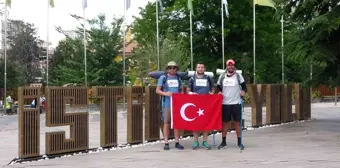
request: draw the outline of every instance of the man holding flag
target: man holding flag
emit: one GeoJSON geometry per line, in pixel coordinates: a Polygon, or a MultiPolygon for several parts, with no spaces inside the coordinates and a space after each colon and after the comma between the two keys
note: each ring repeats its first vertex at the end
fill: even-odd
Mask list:
{"type": "MultiPolygon", "coordinates": [[[[170,123],[171,119],[170,98],[173,94],[174,93],[178,93],[182,92],[181,83],[182,82],[179,76],[177,76],[178,65],[173,61],[170,61],[167,65],[166,70],[167,68],[167,70],[166,74],[161,76],[158,80],[156,91],[156,93],[162,96],[162,112],[164,124],[163,128],[164,140],[165,141],[164,150],[168,150],[170,149],[168,140],[169,136],[170,123]]],[[[175,139],[176,145],[175,143],[175,148],[182,150],[185,148],[180,144],[179,143],[180,134],[178,129],[174,129],[175,139]]]]}
{"type": "MultiPolygon", "coordinates": [[[[204,74],[205,70],[205,65],[201,63],[198,63],[196,66],[196,71],[194,76],[189,79],[188,84],[187,92],[190,94],[206,94],[213,93],[213,83],[210,77],[209,76],[204,74]]],[[[212,149],[211,148],[207,141],[209,131],[203,131],[203,138],[202,147],[208,150],[212,149]]],[[[195,131],[193,133],[194,137],[194,141],[192,146],[194,150],[199,148],[199,144],[198,139],[199,132],[195,131]]]]}
{"type": "Polygon", "coordinates": [[[229,124],[233,119],[234,126],[237,136],[237,143],[238,147],[242,150],[244,149],[242,142],[240,122],[241,120],[241,96],[244,97],[247,90],[245,81],[242,75],[237,73],[235,66],[235,60],[229,59],[226,63],[226,68],[227,66],[226,72],[222,73],[219,77],[217,84],[217,88],[219,89],[219,94],[223,94],[222,111],[222,119],[223,123],[222,134],[222,141],[218,148],[219,149],[223,148],[227,146],[226,139],[229,124]]]}

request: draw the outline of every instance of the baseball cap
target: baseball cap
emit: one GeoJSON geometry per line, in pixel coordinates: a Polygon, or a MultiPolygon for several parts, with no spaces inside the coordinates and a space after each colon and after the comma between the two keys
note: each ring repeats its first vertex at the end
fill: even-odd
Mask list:
{"type": "Polygon", "coordinates": [[[226,64],[229,65],[230,64],[235,65],[235,61],[231,59],[230,59],[226,61],[226,64]]]}

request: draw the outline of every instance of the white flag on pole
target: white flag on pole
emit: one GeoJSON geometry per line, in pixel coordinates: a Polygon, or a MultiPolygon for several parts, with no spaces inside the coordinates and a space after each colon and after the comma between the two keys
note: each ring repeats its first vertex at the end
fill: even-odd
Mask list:
{"type": "Polygon", "coordinates": [[[223,3],[225,8],[226,16],[229,17],[228,4],[227,0],[223,0],[223,3]]]}
{"type": "Polygon", "coordinates": [[[126,4],[125,8],[126,12],[131,6],[131,0],[126,0],[126,4]]]}
{"type": "Polygon", "coordinates": [[[87,8],[87,0],[83,0],[82,3],[83,1],[82,5],[83,9],[87,8]]]}
{"type": "Polygon", "coordinates": [[[159,3],[160,8],[162,15],[164,13],[163,4],[162,0],[157,0],[159,3]]]}

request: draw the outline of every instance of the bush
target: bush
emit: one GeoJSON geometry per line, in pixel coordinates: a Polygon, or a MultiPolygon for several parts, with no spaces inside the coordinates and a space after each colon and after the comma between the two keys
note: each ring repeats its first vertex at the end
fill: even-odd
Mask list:
{"type": "Polygon", "coordinates": [[[320,91],[315,91],[312,93],[312,97],[313,99],[316,98],[323,98],[323,96],[322,96],[320,91]]]}

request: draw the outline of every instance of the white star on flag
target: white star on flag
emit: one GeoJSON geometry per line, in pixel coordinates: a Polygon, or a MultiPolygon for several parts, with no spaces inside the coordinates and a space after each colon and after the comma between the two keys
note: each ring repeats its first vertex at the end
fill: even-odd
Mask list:
{"type": "Polygon", "coordinates": [[[204,115],[204,110],[200,109],[197,111],[197,112],[199,116],[204,115]]]}

